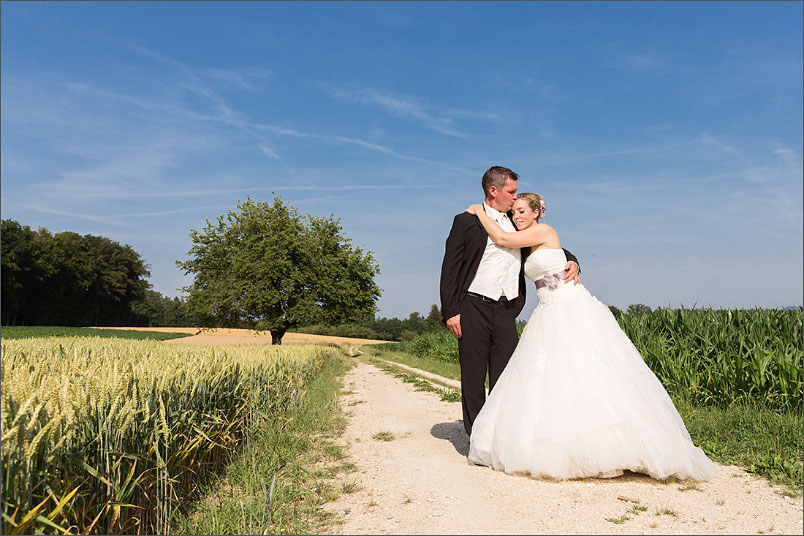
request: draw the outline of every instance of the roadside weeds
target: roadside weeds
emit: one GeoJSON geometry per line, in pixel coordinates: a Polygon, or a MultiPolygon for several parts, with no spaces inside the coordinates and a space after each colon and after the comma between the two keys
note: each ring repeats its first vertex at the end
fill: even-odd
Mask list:
{"type": "Polygon", "coordinates": [[[331,532],[336,517],[322,508],[323,504],[337,499],[340,494],[354,493],[359,487],[355,480],[347,477],[357,469],[346,457],[345,448],[337,443],[345,425],[346,415],[338,402],[343,386],[343,376],[354,363],[344,356],[328,363],[308,387],[300,405],[278,422],[270,422],[233,456],[223,473],[204,488],[200,498],[174,520],[173,532],[189,534],[295,534],[331,532]]]}

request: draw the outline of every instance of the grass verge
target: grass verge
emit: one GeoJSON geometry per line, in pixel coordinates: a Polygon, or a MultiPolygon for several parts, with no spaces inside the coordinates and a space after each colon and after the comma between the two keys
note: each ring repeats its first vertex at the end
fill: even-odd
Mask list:
{"type": "Polygon", "coordinates": [[[451,362],[435,359],[415,356],[398,349],[398,345],[386,344],[388,345],[369,345],[360,347],[365,351],[370,354],[385,360],[403,364],[433,373],[446,378],[460,381],[460,366],[458,362],[451,362]]]}
{"type": "Polygon", "coordinates": [[[334,442],[344,429],[345,416],[338,403],[339,392],[342,387],[342,377],[351,366],[349,359],[344,356],[330,361],[308,387],[298,408],[287,413],[282,419],[266,422],[265,426],[246,440],[240,452],[235,454],[222,474],[211,482],[191,506],[177,516],[171,531],[186,534],[318,534],[326,532],[335,521],[333,513],[325,512],[321,505],[337,498],[339,494],[353,492],[353,487],[335,483],[337,474],[355,471],[354,465],[345,461],[344,449],[334,442]]]}
{"type": "Polygon", "coordinates": [[[409,371],[404,371],[385,360],[369,356],[367,357],[361,357],[362,360],[375,366],[401,380],[406,383],[411,383],[415,385],[417,391],[423,391],[432,392],[438,394],[442,401],[453,402],[461,402],[461,394],[453,389],[444,387],[436,387],[427,380],[409,371]]]}
{"type": "Polygon", "coordinates": [[[743,467],[749,472],[766,477],[771,483],[787,485],[792,497],[802,494],[802,431],[803,423],[801,414],[782,413],[770,410],[760,405],[746,402],[735,403],[725,408],[696,405],[681,397],[675,397],[674,402],[685,423],[694,443],[705,451],[708,456],[718,463],[743,467]]]}
{"type": "MultiPolygon", "coordinates": [[[[416,356],[399,350],[399,345],[389,344],[384,345],[369,345],[360,347],[368,353],[384,360],[403,364],[441,376],[445,378],[460,381],[460,364],[457,362],[450,362],[439,359],[416,356]]],[[[488,388],[488,374],[485,380],[485,387],[488,388]]]]}
{"type": "Polygon", "coordinates": [[[156,332],[132,330],[98,329],[78,327],[48,326],[2,326],[2,339],[61,337],[87,337],[118,338],[142,340],[155,340],[159,341],[191,336],[193,334],[183,333],[176,333],[156,332]]]}

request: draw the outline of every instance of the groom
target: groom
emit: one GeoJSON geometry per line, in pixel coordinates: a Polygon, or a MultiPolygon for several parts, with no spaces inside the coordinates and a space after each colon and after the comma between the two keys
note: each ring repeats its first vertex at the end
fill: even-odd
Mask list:
{"type": "MultiPolygon", "coordinates": [[[[461,380],[463,420],[466,432],[471,436],[472,424],[485,402],[486,395],[484,386],[487,370],[489,377],[489,392],[493,388],[518,343],[516,320],[525,303],[524,262],[530,248],[514,249],[498,246],[491,240],[476,216],[465,212],[455,216],[446,245],[441,271],[440,290],[442,313],[448,328],[458,339],[461,380]]],[[[486,213],[506,231],[516,232],[509,213],[516,199],[518,174],[507,168],[493,165],[482,177],[486,213]]],[[[577,257],[565,250],[568,261],[564,280],[579,282],[577,257]]]]}

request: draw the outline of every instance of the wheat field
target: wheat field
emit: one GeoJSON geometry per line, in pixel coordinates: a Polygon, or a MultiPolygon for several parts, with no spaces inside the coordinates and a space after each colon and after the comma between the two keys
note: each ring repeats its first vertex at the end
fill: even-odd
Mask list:
{"type": "Polygon", "coordinates": [[[209,471],[222,467],[229,453],[267,419],[279,419],[287,409],[298,403],[307,383],[339,349],[317,345],[270,346],[262,345],[202,346],[168,345],[154,341],[78,337],[2,340],[2,455],[3,477],[2,533],[168,533],[172,510],[195,491],[209,471]]]}

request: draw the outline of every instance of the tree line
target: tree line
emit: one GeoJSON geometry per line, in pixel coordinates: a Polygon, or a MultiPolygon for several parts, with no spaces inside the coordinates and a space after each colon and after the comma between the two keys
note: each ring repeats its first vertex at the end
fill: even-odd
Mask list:
{"type": "Polygon", "coordinates": [[[130,247],[102,236],[82,235],[69,231],[53,234],[45,228],[34,230],[13,220],[2,220],[1,234],[2,288],[2,324],[6,325],[117,326],[136,324],[143,321],[132,308],[133,304],[144,299],[149,286],[146,279],[150,274],[149,268],[140,255],[130,247]]]}
{"type": "Polygon", "coordinates": [[[138,322],[137,326],[154,327],[199,327],[198,320],[187,308],[186,299],[182,297],[167,297],[156,291],[149,289],[142,300],[132,303],[132,310],[136,317],[138,322]]]}
{"type": "Polygon", "coordinates": [[[294,332],[334,336],[362,338],[391,341],[402,341],[409,340],[423,333],[446,329],[438,305],[432,304],[429,314],[425,317],[418,312],[412,312],[407,319],[376,317],[371,317],[349,323],[332,326],[317,324],[295,328],[294,332]]]}

